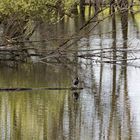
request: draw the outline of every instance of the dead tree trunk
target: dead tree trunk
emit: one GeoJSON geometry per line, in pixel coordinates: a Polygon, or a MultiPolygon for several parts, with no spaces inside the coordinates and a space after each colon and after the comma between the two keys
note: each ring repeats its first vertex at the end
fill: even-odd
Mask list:
{"type": "Polygon", "coordinates": [[[64,15],[64,2],[63,4],[62,0],[58,0],[56,3],[56,6],[58,10],[58,15],[61,17],[65,16],[64,15]]]}
{"type": "Polygon", "coordinates": [[[119,9],[121,18],[122,32],[124,43],[124,47],[127,48],[127,40],[128,26],[128,0],[118,0],[119,9]]]}
{"type": "Polygon", "coordinates": [[[89,19],[91,15],[91,8],[92,4],[91,0],[89,2],[89,19]]]}
{"type": "Polygon", "coordinates": [[[133,14],[133,10],[134,0],[131,0],[130,6],[130,10],[131,14],[133,14]]]}
{"type": "Polygon", "coordinates": [[[98,14],[100,3],[100,1],[99,0],[95,0],[94,3],[94,12],[95,16],[97,12],[98,14]]]}
{"type": "Polygon", "coordinates": [[[85,14],[85,0],[80,0],[80,13],[84,18],[85,14]]]}
{"type": "Polygon", "coordinates": [[[110,4],[109,2],[110,6],[110,14],[113,14],[115,11],[115,0],[110,0],[110,4]]]}
{"type": "Polygon", "coordinates": [[[72,7],[71,9],[71,13],[77,15],[78,14],[77,3],[78,2],[75,2],[72,7]]]}

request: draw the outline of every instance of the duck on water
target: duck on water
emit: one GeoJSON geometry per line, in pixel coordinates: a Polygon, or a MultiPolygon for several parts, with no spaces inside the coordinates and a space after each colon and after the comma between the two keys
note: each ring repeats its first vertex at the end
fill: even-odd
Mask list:
{"type": "Polygon", "coordinates": [[[73,81],[73,85],[76,86],[78,86],[79,82],[79,78],[77,76],[73,81]]]}

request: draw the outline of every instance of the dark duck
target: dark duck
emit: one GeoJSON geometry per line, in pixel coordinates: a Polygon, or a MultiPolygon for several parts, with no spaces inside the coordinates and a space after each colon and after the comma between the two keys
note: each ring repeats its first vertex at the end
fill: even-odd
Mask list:
{"type": "Polygon", "coordinates": [[[73,82],[74,87],[75,86],[78,86],[79,82],[79,78],[77,77],[76,77],[73,82]]]}

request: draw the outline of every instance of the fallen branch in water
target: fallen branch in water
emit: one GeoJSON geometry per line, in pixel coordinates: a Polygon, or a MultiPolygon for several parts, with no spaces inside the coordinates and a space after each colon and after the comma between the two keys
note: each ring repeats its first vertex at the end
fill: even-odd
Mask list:
{"type": "Polygon", "coordinates": [[[81,90],[84,88],[81,87],[77,88],[79,87],[75,87],[61,88],[62,87],[58,88],[60,87],[53,88],[49,88],[44,87],[40,88],[0,88],[0,92],[8,91],[9,92],[13,92],[26,91],[39,90],[81,90]]]}

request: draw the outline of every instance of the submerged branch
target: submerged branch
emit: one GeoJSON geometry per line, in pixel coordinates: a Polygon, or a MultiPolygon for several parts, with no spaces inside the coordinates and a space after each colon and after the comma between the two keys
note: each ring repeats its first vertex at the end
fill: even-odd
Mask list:
{"type": "Polygon", "coordinates": [[[53,88],[41,87],[43,88],[0,88],[1,93],[2,92],[7,91],[12,92],[25,91],[39,90],[81,90],[84,88],[81,87],[77,88],[79,87],[75,87],[61,88],[57,87],[53,88]]]}

